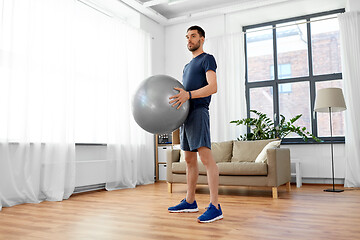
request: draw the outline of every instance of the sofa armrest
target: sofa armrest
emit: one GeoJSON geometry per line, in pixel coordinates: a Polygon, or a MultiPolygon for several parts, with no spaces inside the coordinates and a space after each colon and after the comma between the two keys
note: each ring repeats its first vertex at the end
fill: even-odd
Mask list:
{"type": "Polygon", "coordinates": [[[291,178],[290,155],[290,149],[286,148],[273,148],[267,150],[268,172],[268,185],[271,186],[277,187],[284,184],[288,182],[290,182],[291,178]]]}
{"type": "Polygon", "coordinates": [[[172,173],[172,163],[175,162],[179,162],[180,160],[180,149],[171,149],[167,151],[167,165],[166,169],[167,173],[167,177],[166,178],[169,183],[173,182],[172,173]]]}

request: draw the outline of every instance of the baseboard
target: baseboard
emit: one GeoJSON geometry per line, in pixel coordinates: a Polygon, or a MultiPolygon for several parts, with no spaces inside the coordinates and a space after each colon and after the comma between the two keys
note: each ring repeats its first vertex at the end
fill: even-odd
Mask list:
{"type": "MultiPolygon", "coordinates": [[[[303,177],[302,179],[302,183],[319,184],[332,184],[332,178],[307,178],[303,177]]],[[[345,178],[335,178],[335,184],[338,184],[343,185],[345,180],[343,179],[345,178]]],[[[296,178],[294,177],[292,177],[291,180],[291,182],[296,182],[296,178]]]]}
{"type": "Polygon", "coordinates": [[[105,189],[105,183],[102,183],[98,184],[84,186],[81,186],[75,187],[74,193],[79,193],[91,191],[105,189]]]}

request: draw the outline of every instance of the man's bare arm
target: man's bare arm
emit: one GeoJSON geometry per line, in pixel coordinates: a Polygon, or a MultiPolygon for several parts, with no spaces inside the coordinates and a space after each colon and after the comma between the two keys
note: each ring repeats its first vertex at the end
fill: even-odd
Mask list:
{"type": "Polygon", "coordinates": [[[169,102],[174,108],[176,105],[180,105],[176,108],[179,109],[182,105],[184,103],[190,99],[190,95],[191,93],[191,98],[201,98],[209,96],[216,93],[217,91],[217,79],[216,74],[214,71],[210,70],[206,72],[206,78],[208,83],[209,84],[199,89],[195,90],[190,93],[180,88],[173,88],[179,91],[179,93],[175,95],[170,97],[170,99],[173,99],[169,102]]]}

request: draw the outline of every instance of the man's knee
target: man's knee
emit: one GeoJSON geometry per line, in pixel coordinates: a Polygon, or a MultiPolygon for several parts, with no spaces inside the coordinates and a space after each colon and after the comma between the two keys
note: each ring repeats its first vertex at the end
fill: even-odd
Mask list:
{"type": "Polygon", "coordinates": [[[197,153],[195,152],[185,152],[185,160],[188,165],[192,165],[197,164],[197,153]]]}
{"type": "Polygon", "coordinates": [[[211,149],[210,149],[206,147],[202,147],[198,149],[200,158],[201,160],[205,167],[206,165],[207,167],[207,165],[215,163],[215,162],[212,156],[211,149]]]}

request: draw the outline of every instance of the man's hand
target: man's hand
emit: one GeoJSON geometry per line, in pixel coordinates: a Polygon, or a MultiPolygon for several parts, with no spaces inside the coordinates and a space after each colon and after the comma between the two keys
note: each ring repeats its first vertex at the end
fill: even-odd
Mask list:
{"type": "Polygon", "coordinates": [[[173,105],[171,106],[174,107],[177,105],[180,105],[176,108],[179,109],[190,97],[188,92],[181,88],[175,88],[177,87],[173,88],[178,91],[179,91],[179,93],[170,97],[169,99],[173,99],[168,103],[173,105]]]}

